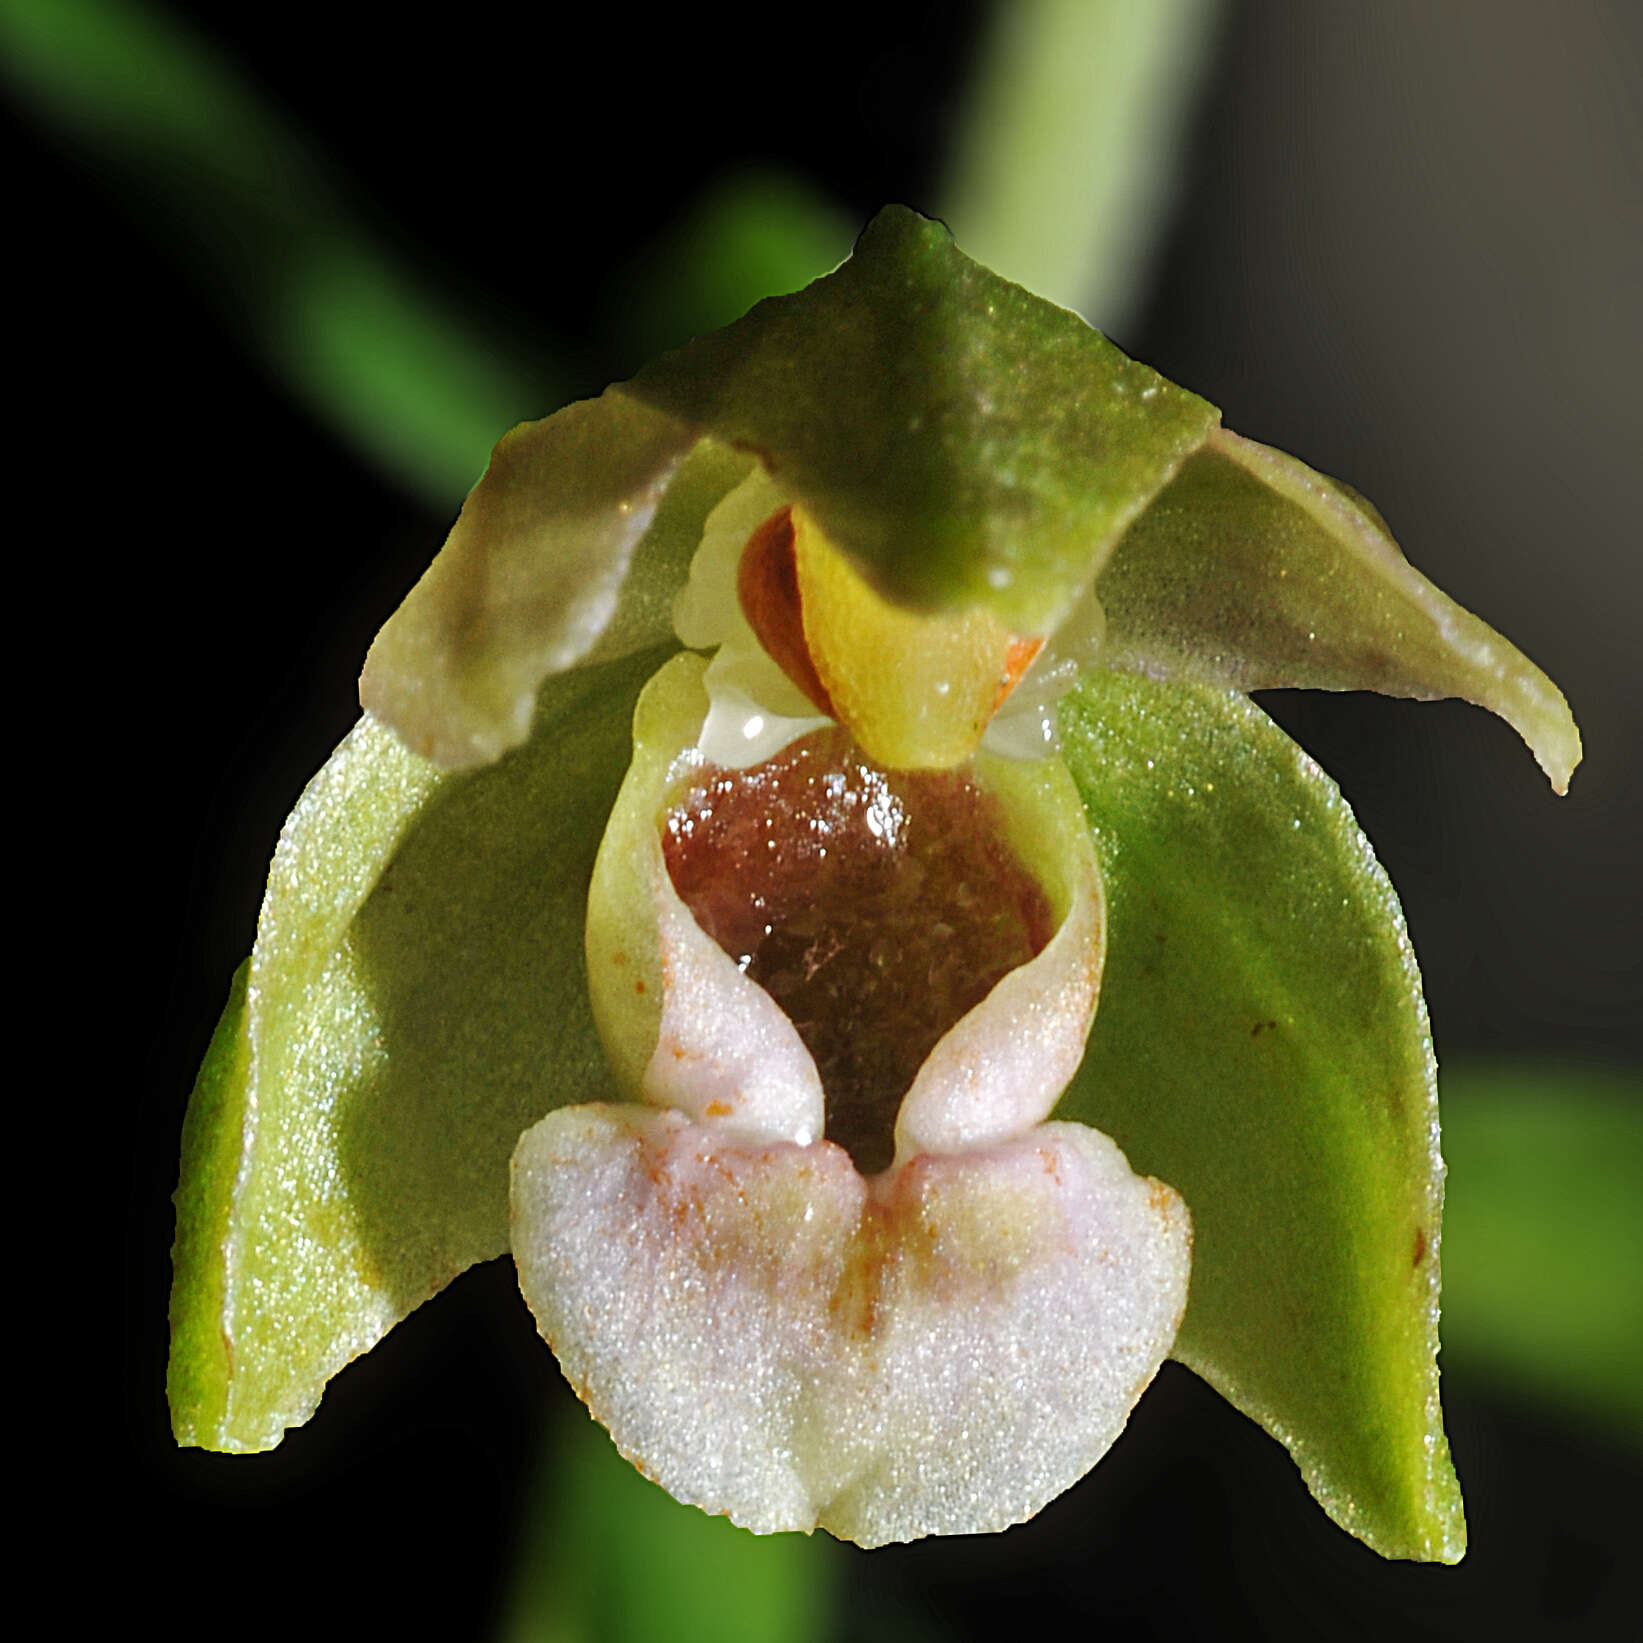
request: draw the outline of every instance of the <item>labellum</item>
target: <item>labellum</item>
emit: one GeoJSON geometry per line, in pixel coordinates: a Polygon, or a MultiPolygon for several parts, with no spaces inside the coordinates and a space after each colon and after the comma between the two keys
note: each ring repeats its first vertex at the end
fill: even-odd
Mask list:
{"type": "Polygon", "coordinates": [[[635,1104],[561,1109],[527,1134],[514,1161],[514,1245],[524,1293],[573,1384],[631,1458],[677,1496],[760,1531],[822,1527],[863,1544],[1000,1528],[1033,1514],[1104,1454],[1168,1350],[1185,1304],[1191,1232],[1181,1200],[1163,1184],[1134,1175],[1111,1140],[1080,1125],[1043,1122],[1080,1061],[1098,989],[1103,943],[1100,878],[1064,771],[979,756],[954,772],[890,772],[868,760],[842,729],[821,730],[745,771],[707,765],[693,748],[707,709],[700,661],[679,657],[646,690],[636,718],[636,758],[606,836],[589,903],[589,980],[606,1039],[638,1077],[635,1104]]]}

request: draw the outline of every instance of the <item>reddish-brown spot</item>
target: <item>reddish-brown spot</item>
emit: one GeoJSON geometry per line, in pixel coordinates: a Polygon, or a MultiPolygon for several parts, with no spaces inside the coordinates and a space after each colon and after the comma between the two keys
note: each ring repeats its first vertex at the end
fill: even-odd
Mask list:
{"type": "Polygon", "coordinates": [[[899,1254],[882,1210],[869,1204],[858,1227],[839,1282],[829,1298],[829,1313],[838,1332],[865,1341],[873,1337],[885,1318],[884,1293],[889,1275],[898,1263],[899,1254]]]}
{"type": "Polygon", "coordinates": [[[635,982],[635,992],[641,995],[645,994],[647,990],[645,982],[642,979],[635,982]]]}
{"type": "Polygon", "coordinates": [[[838,717],[812,660],[803,629],[801,597],[797,575],[794,532],[790,507],[783,507],[760,525],[750,537],[739,562],[737,591],[741,608],[762,646],[819,711],[832,718],[838,717]]]}
{"type": "Polygon", "coordinates": [[[1422,1263],[1426,1250],[1426,1238],[1423,1228],[1417,1227],[1415,1233],[1412,1265],[1418,1268],[1422,1263]]]}
{"type": "Polygon", "coordinates": [[[706,1116],[715,1117],[721,1117],[728,1116],[733,1110],[729,1104],[718,1100],[708,1102],[704,1110],[706,1116]]]}
{"type": "Polygon", "coordinates": [[[1055,928],[1049,901],[1005,839],[998,804],[962,771],[887,771],[871,764],[841,729],[829,729],[803,738],[766,763],[742,772],[712,769],[700,773],[667,815],[662,846],[672,882],[700,925],[785,1011],[817,1063],[826,1101],[825,1134],[847,1150],[863,1174],[877,1173],[892,1161],[894,1116],[911,1081],[938,1039],[1009,972],[1041,952],[1055,928]]]}

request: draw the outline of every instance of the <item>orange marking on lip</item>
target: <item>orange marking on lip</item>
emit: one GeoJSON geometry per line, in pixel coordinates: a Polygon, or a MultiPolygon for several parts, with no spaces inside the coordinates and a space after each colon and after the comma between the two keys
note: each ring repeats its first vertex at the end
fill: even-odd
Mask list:
{"type": "Polygon", "coordinates": [[[1003,703],[1014,689],[1043,646],[1043,637],[1018,637],[1012,639],[1007,651],[997,693],[991,710],[995,715],[1003,703]]]}

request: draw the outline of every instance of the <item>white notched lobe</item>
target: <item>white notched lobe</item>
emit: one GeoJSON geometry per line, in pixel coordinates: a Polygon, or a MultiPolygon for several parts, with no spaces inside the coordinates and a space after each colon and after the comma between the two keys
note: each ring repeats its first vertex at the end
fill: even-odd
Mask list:
{"type": "Polygon", "coordinates": [[[931,1534],[993,1532],[1030,1517],[1092,1467],[1116,1437],[1171,1344],[1185,1300],[1191,1238],[1186,1213],[1173,1191],[1132,1173],[1114,1143],[1084,1126],[1050,1123],[983,1150],[919,1158],[868,1183],[837,1146],[734,1143],[680,1115],[631,1105],[562,1108],[527,1133],[514,1158],[514,1248],[524,1294],[571,1382],[626,1455],[675,1496],[758,1532],[823,1528],[867,1547],[931,1534]]]}

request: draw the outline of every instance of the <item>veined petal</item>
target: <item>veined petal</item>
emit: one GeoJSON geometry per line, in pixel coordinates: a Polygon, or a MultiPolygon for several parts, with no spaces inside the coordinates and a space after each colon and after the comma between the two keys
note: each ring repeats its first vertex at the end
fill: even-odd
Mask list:
{"type": "Polygon", "coordinates": [[[1166,1177],[1191,1205],[1195,1231],[1193,1296],[1174,1353],[1289,1448],[1314,1495],[1336,1521],[1385,1556],[1456,1562],[1465,1548],[1465,1524],[1443,1429],[1436,1364],[1443,1181],[1433,1054],[1419,978],[1397,899],[1339,792],[1317,766],[1252,704],[1232,690],[1102,673],[1087,676],[1063,704],[1064,756],[1083,795],[1108,885],[1111,931],[1102,1000],[1084,1064],[1057,1111],[1110,1132],[1139,1168],[1166,1177]]]}
{"type": "Polygon", "coordinates": [[[1564,697],[1544,674],[1483,621],[1457,605],[1408,563],[1373,509],[1358,496],[1280,452],[1219,429],[1185,463],[1122,539],[1096,585],[1107,623],[1105,665],[1152,675],[1255,689],[1283,686],[1370,691],[1422,699],[1457,696],[1495,712],[1517,729],[1560,794],[1581,756],[1580,739],[1564,697]]]}
{"type": "Polygon", "coordinates": [[[665,653],[656,651],[566,674],[542,691],[533,738],[513,756],[479,772],[446,774],[413,753],[367,716],[309,785],[280,836],[252,957],[242,970],[188,1107],[179,1191],[168,1392],[178,1441],[219,1450],[266,1450],[312,1414],[328,1379],[469,1264],[502,1253],[507,1241],[507,1161],[522,1130],[555,1104],[616,1094],[589,1013],[579,953],[586,879],[629,743],[633,699],[665,653]]]}

